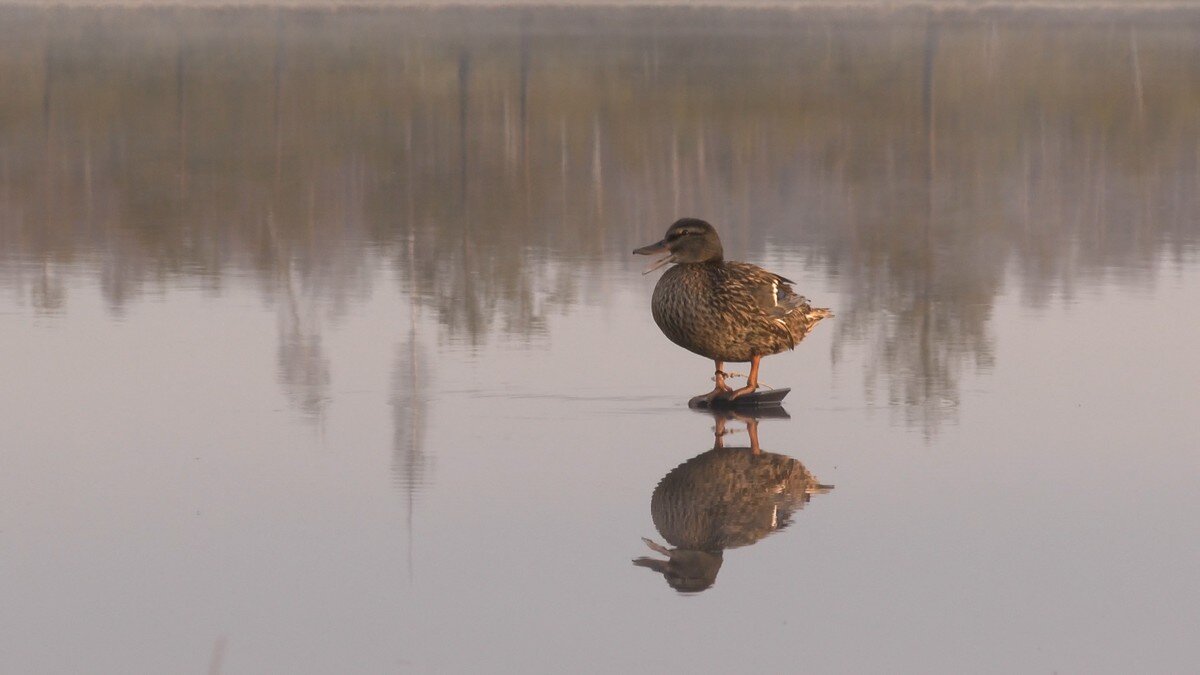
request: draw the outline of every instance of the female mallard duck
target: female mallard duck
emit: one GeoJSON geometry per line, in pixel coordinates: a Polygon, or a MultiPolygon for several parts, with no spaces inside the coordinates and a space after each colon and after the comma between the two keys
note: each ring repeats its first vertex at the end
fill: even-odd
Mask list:
{"type": "Polygon", "coordinates": [[[662,241],[634,250],[635,254],[669,253],[647,269],[647,273],[669,263],[675,263],[658,281],[652,296],[652,312],[657,325],[672,342],[715,362],[715,389],[693,399],[693,403],[711,403],[715,399],[732,400],[757,390],[761,357],[794,348],[820,320],[832,315],[829,309],[811,307],[806,298],[793,292],[790,280],[751,264],[725,261],[719,237],[710,223],[694,218],[683,218],[670,225],[662,241]],[[750,362],[751,367],[746,386],[734,390],[725,384],[724,362],[750,362]]]}
{"type": "Polygon", "coordinates": [[[643,538],[647,546],[668,559],[639,557],[633,563],[660,572],[672,587],[681,592],[702,591],[713,585],[723,562],[723,552],[728,549],[750,545],[788,526],[794,514],[805,506],[814,494],[827,494],[834,486],[822,484],[798,459],[761,450],[758,439],[756,418],[734,415],[715,415],[714,447],[678,466],[662,478],[652,495],[651,512],[655,528],[673,549],[643,538]],[[751,447],[724,447],[726,417],[746,422],[751,447]]]}

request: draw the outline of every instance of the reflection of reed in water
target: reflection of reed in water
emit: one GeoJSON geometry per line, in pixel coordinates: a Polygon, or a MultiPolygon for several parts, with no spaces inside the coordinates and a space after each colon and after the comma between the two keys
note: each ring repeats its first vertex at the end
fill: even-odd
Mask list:
{"type": "Polygon", "coordinates": [[[278,309],[278,331],[277,376],[290,405],[313,420],[322,421],[329,398],[331,375],[329,362],[323,347],[321,327],[311,302],[301,303],[288,253],[276,231],[274,221],[269,217],[266,221],[270,255],[277,259],[278,281],[282,297],[278,309]]]}
{"type": "MultiPolygon", "coordinates": [[[[425,450],[425,436],[429,400],[425,392],[430,391],[433,372],[418,327],[420,320],[417,300],[411,294],[408,298],[410,327],[408,337],[398,344],[392,371],[392,391],[390,399],[393,419],[393,446],[392,471],[396,484],[405,499],[406,513],[407,563],[410,582],[413,576],[414,525],[418,494],[429,482],[432,459],[425,450]]],[[[410,240],[407,250],[407,263],[411,265],[415,256],[413,244],[410,240]]]]}
{"type": "Polygon", "coordinates": [[[652,518],[659,533],[673,548],[667,548],[648,539],[642,539],[653,551],[668,556],[666,560],[648,557],[636,558],[634,564],[660,572],[671,586],[681,592],[698,592],[711,587],[722,564],[724,550],[750,545],[790,524],[794,512],[802,508],[814,495],[828,492],[833,486],[820,484],[816,477],[799,461],[788,456],[762,451],[758,444],[757,419],[729,411],[713,415],[716,421],[714,448],[683,463],[667,474],[656,487],[651,500],[652,518]],[[723,447],[726,419],[745,421],[750,438],[750,447],[723,447]]]}
{"type": "MultiPolygon", "coordinates": [[[[497,333],[528,337],[546,332],[547,318],[580,303],[611,303],[601,262],[646,241],[646,225],[687,213],[711,214],[737,255],[765,259],[764,241],[826,276],[840,300],[833,359],[861,363],[864,392],[931,434],[957,413],[965,374],[989,370],[996,357],[993,305],[1006,289],[1039,309],[1097,280],[1152,284],[1165,257],[1186,261],[1200,238],[1195,82],[1200,73],[1200,47],[1193,30],[1166,13],[1129,11],[1078,21],[911,13],[747,12],[693,8],[632,10],[372,10],[326,13],[246,11],[50,10],[30,6],[0,8],[0,195],[0,289],[17,291],[48,312],[68,305],[74,283],[33,285],[37,262],[49,262],[51,275],[82,272],[101,288],[113,316],[150,289],[186,281],[221,293],[232,281],[255,280],[270,299],[286,301],[285,266],[302,301],[363,298],[370,292],[375,255],[398,258],[408,240],[418,249],[415,265],[396,265],[403,284],[451,339],[481,344],[497,333]]],[[[298,408],[318,414],[324,377],[317,321],[298,330],[286,325],[288,381],[298,408]]]]}

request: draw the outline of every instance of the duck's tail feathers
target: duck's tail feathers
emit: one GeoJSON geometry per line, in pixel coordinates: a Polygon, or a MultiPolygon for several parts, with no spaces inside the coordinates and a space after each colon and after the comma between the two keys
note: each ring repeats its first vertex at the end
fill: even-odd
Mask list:
{"type": "Polygon", "coordinates": [[[831,310],[827,308],[815,308],[807,307],[803,314],[803,333],[806,334],[814,328],[817,323],[826,318],[834,316],[831,310]]]}
{"type": "Polygon", "coordinates": [[[814,308],[809,305],[806,299],[801,296],[796,296],[796,298],[785,307],[781,306],[784,310],[783,315],[798,315],[803,319],[803,323],[809,327],[821,320],[833,316],[832,311],[828,308],[814,308]]]}
{"type": "Polygon", "coordinates": [[[780,332],[786,335],[790,349],[794,349],[797,343],[805,337],[818,322],[834,315],[829,308],[812,308],[803,298],[798,296],[795,305],[787,310],[783,315],[774,319],[774,323],[780,328],[780,332]]]}

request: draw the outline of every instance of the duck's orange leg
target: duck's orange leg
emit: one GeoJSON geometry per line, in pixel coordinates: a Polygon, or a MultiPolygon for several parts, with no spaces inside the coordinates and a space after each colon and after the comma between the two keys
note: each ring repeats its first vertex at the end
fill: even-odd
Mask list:
{"type": "Polygon", "coordinates": [[[761,454],[757,427],[758,423],[757,418],[751,417],[746,417],[745,421],[751,445],[752,454],[757,455],[761,454]]]}
{"type": "Polygon", "coordinates": [[[745,424],[750,443],[751,454],[758,455],[762,453],[760,446],[758,434],[758,420],[755,416],[740,414],[735,410],[731,409],[715,415],[716,425],[714,432],[715,436],[714,449],[720,449],[724,447],[722,437],[729,432],[726,429],[726,421],[730,419],[741,421],[745,424]]]}
{"type": "Polygon", "coordinates": [[[694,397],[689,402],[689,406],[694,407],[701,404],[705,405],[710,404],[713,400],[719,396],[727,396],[732,390],[725,382],[726,375],[723,370],[723,362],[719,361],[714,361],[715,367],[715,372],[714,376],[715,386],[711,392],[694,397]]]}
{"type": "Polygon", "coordinates": [[[758,374],[761,358],[761,356],[752,356],[750,373],[749,373],[746,386],[730,392],[726,396],[729,400],[733,400],[743,395],[751,393],[757,390],[758,386],[758,374]]]}

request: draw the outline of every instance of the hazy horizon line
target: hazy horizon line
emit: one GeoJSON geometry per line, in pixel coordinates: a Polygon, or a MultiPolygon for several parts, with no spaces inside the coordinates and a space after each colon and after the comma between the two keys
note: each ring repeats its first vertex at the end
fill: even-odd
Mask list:
{"type": "Polygon", "coordinates": [[[128,9],[165,7],[198,8],[292,8],[300,9],[413,8],[446,9],[454,8],[495,9],[526,7],[563,8],[682,8],[787,10],[869,10],[908,11],[920,9],[966,11],[1024,10],[1043,11],[1115,11],[1130,14],[1167,10],[1200,9],[1200,0],[1144,0],[1134,3],[1121,0],[568,0],[225,0],[50,0],[0,0],[0,7],[75,8],[124,8],[128,9]]]}

